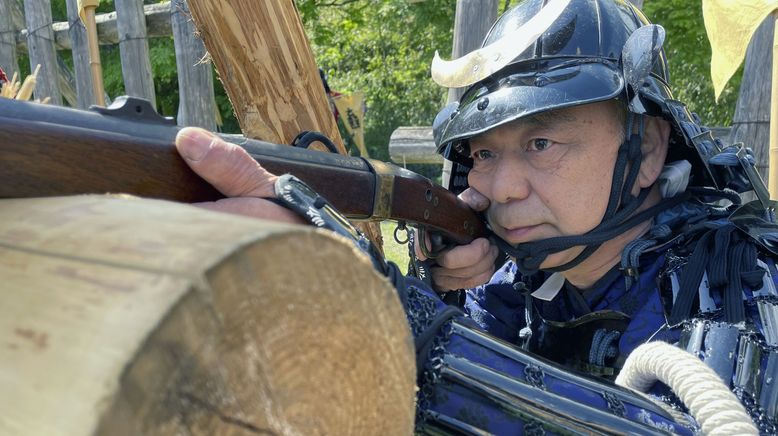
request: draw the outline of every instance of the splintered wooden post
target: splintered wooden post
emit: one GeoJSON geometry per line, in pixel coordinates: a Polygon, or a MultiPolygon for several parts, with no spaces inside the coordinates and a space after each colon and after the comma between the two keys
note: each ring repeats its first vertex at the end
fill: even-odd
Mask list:
{"type": "MultiPolygon", "coordinates": [[[[301,131],[318,131],[332,139],[340,153],[347,153],[328,102],[318,70],[300,18],[293,1],[219,0],[188,0],[189,6],[196,25],[220,75],[244,134],[249,137],[289,145],[301,131]]],[[[381,234],[377,225],[368,224],[362,227],[368,237],[381,249],[381,234]]]]}
{"type": "Polygon", "coordinates": [[[217,0],[188,0],[191,13],[230,97],[243,132],[247,136],[272,142],[289,144],[302,130],[320,131],[335,142],[341,152],[345,150],[327,100],[313,55],[293,1],[217,0]]]}
{"type": "Polygon", "coordinates": [[[727,143],[734,143],[741,142],[753,148],[756,161],[756,167],[763,180],[768,181],[769,157],[771,94],[771,88],[773,32],[775,21],[772,17],[767,17],[756,31],[749,45],[746,56],[744,70],[738,98],[732,122],[732,128],[727,143]]]}

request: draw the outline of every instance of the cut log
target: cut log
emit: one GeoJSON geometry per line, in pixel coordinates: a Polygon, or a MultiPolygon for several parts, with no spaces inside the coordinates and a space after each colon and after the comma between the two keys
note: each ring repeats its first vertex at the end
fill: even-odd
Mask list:
{"type": "Polygon", "coordinates": [[[370,262],[342,238],[309,227],[285,225],[205,211],[191,206],[146,199],[82,196],[0,201],[0,345],[3,357],[0,368],[0,434],[88,435],[189,434],[409,434],[413,429],[415,377],[413,347],[403,311],[392,286],[372,269],[370,262]]]}

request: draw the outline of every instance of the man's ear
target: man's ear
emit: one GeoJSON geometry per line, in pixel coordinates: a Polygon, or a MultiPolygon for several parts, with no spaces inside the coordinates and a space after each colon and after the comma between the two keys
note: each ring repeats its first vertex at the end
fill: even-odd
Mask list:
{"type": "Polygon", "coordinates": [[[652,185],[658,178],[663,168],[668,150],[669,137],[671,130],[670,124],[665,120],[661,118],[646,116],[645,120],[643,140],[641,147],[642,155],[642,160],[638,177],[638,183],[641,188],[646,188],[652,185]]]}

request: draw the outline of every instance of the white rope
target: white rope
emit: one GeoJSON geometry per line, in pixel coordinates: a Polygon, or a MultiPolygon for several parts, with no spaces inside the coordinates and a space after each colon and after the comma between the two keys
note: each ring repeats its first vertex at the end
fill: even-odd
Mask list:
{"type": "Polygon", "coordinates": [[[686,351],[664,342],[650,342],[637,347],[628,357],[623,368],[616,380],[616,384],[640,391],[645,392],[658,380],[670,387],[687,407],[701,427],[703,434],[712,436],[725,435],[758,435],[759,433],[742,404],[713,370],[696,357],[686,351]]]}

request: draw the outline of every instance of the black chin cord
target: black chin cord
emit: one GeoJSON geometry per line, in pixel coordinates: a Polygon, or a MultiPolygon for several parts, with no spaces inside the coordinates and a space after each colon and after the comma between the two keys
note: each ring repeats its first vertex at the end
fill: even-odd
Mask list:
{"type": "Polygon", "coordinates": [[[691,192],[685,192],[671,198],[665,199],[653,206],[632,216],[616,225],[612,225],[605,229],[595,229],[582,235],[556,237],[534,242],[530,242],[513,246],[506,241],[495,236],[496,243],[500,249],[516,259],[517,268],[524,274],[532,274],[540,270],[540,265],[548,255],[576,246],[586,246],[583,252],[573,260],[562,266],[543,269],[549,271],[564,271],[582,262],[604,242],[613,238],[665,210],[691,199],[691,192]],[[589,253],[583,256],[588,250],[589,253]]]}

